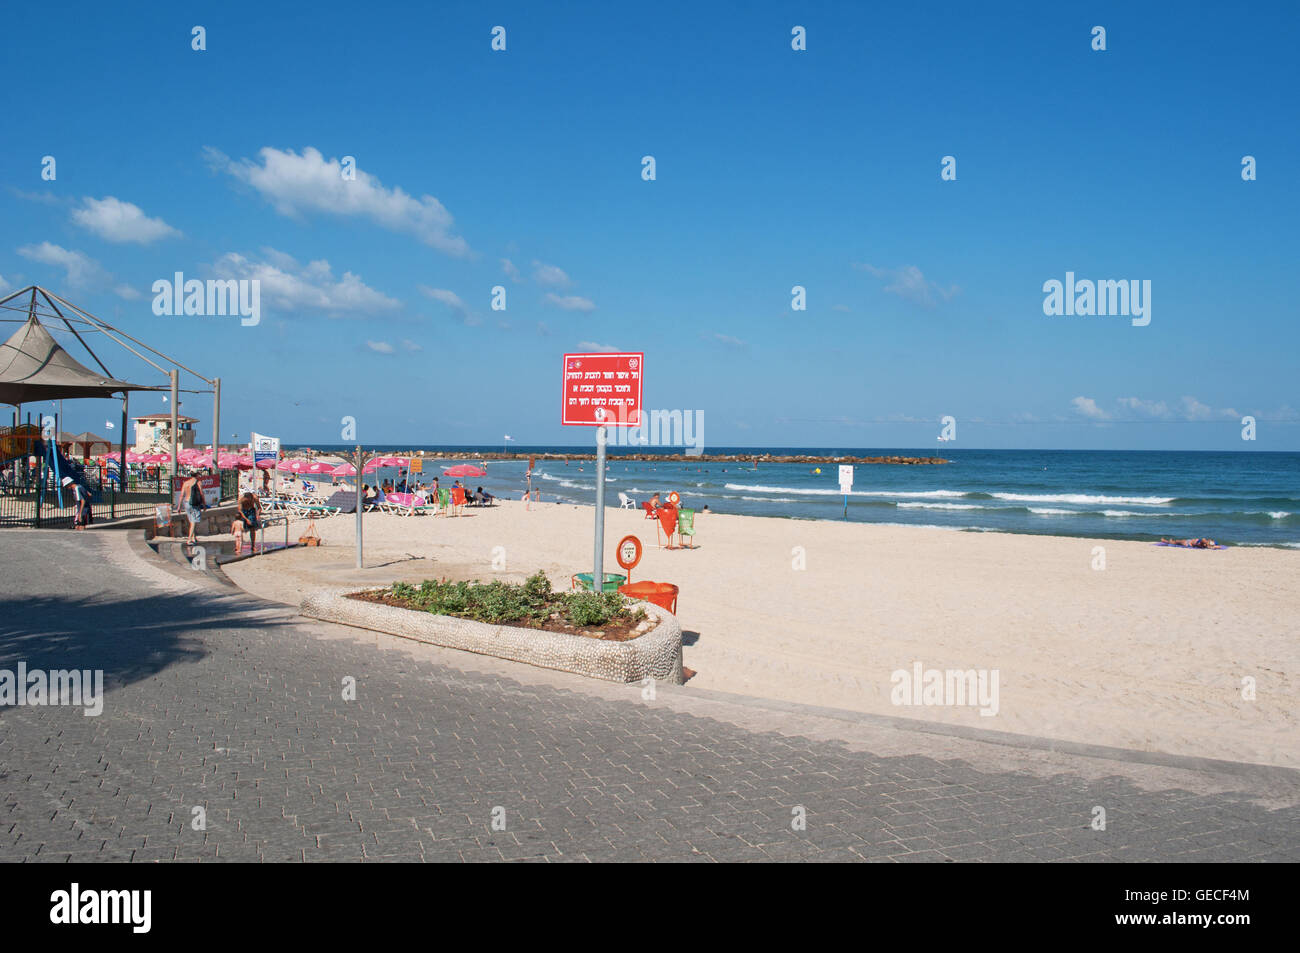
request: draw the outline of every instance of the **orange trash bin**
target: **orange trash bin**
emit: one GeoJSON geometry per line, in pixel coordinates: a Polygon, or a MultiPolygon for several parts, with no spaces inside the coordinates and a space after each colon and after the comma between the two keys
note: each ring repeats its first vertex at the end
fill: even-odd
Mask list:
{"type": "Polygon", "coordinates": [[[618,592],[633,599],[647,601],[663,608],[675,615],[679,590],[678,585],[648,581],[641,581],[620,586],[618,592]]]}

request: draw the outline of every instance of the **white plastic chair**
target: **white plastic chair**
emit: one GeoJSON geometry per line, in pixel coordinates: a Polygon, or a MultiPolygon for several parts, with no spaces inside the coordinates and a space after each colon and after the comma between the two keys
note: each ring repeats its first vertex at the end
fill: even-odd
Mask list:
{"type": "Polygon", "coordinates": [[[624,493],[620,491],[618,494],[621,509],[634,509],[636,508],[634,500],[624,493]]]}

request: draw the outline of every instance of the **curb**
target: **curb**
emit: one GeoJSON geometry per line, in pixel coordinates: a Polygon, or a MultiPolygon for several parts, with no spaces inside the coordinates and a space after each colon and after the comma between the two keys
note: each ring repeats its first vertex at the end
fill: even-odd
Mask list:
{"type": "Polygon", "coordinates": [[[496,625],[346,598],[354,589],[327,589],[310,594],[299,607],[299,613],[305,617],[377,631],[426,643],[618,683],[637,682],[649,678],[677,685],[683,684],[682,629],[676,618],[663,609],[645,602],[641,607],[660,622],[655,628],[634,639],[623,642],[606,641],[560,632],[496,625]]]}

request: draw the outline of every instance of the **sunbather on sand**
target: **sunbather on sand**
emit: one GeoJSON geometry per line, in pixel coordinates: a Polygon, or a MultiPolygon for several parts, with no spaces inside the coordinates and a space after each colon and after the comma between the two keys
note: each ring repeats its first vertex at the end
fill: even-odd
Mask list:
{"type": "Polygon", "coordinates": [[[1216,548],[1217,545],[1214,540],[1206,538],[1184,539],[1166,539],[1162,538],[1161,542],[1171,545],[1180,547],[1210,549],[1216,548]]]}

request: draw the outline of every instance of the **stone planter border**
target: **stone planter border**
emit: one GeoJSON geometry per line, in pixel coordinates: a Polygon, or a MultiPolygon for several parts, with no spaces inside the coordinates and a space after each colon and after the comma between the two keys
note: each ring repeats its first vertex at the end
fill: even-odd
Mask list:
{"type": "Polygon", "coordinates": [[[354,588],[320,590],[308,596],[299,607],[300,615],[389,634],[431,644],[621,683],[636,682],[648,677],[674,684],[684,684],[681,626],[672,614],[650,603],[638,604],[660,624],[631,641],[615,642],[535,629],[495,625],[346,598],[347,593],[361,591],[354,588]]]}

